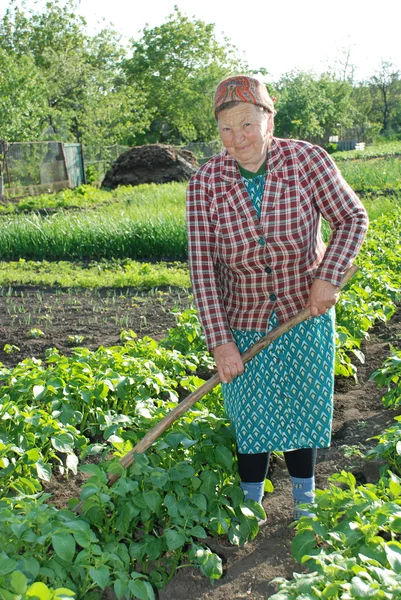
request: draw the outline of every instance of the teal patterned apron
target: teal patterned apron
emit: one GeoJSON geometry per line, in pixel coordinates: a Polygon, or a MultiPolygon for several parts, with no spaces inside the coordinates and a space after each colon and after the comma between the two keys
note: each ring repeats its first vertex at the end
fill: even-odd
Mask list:
{"type": "MultiPolygon", "coordinates": [[[[225,407],[229,418],[234,424],[239,452],[247,454],[271,451],[284,451],[309,447],[321,448],[330,446],[333,405],[334,371],[334,360],[335,344],[334,340],[335,312],[333,307],[325,314],[300,324],[284,334],[246,364],[244,373],[228,384],[222,384],[225,407]]],[[[258,175],[251,179],[242,177],[259,218],[264,185],[264,175],[258,175]]],[[[233,330],[233,336],[241,353],[264,336],[267,332],[257,331],[233,330]]],[[[279,325],[277,316],[273,311],[268,328],[268,332],[279,325]]]]}

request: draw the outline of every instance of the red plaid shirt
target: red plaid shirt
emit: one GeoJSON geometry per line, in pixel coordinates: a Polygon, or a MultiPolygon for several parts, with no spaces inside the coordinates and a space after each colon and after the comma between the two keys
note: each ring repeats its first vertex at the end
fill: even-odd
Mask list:
{"type": "Polygon", "coordinates": [[[195,300],[209,349],[233,340],[231,328],[266,331],[271,313],[274,309],[281,323],[305,307],[312,279],[317,278],[339,285],[344,273],[351,265],[361,246],[367,230],[368,218],[362,203],[344,180],[335,164],[323,149],[306,142],[274,138],[267,157],[267,168],[260,222],[241,178],[236,161],[225,151],[209,160],[190,180],[187,192],[187,218],[190,268],[195,300]],[[327,249],[322,240],[320,228],[321,214],[329,223],[333,232],[327,249]]]}

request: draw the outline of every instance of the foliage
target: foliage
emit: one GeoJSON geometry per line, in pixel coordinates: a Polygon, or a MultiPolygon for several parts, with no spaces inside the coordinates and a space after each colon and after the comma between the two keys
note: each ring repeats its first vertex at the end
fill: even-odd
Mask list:
{"type": "Polygon", "coordinates": [[[17,130],[9,132],[11,141],[19,141],[29,135],[33,138],[42,138],[100,144],[122,142],[126,136],[133,144],[136,133],[143,132],[148,124],[152,112],[146,104],[144,95],[132,84],[127,84],[120,66],[124,51],[119,35],[108,27],[92,37],[87,34],[85,20],[75,13],[75,4],[71,0],[65,3],[49,1],[42,12],[26,12],[22,7],[10,5],[0,22],[0,49],[8,70],[24,62],[27,81],[20,75],[22,85],[20,89],[15,111],[19,117],[24,114],[22,106],[18,111],[20,98],[28,97],[30,88],[34,85],[35,79],[29,80],[28,63],[32,65],[32,72],[42,85],[37,86],[31,100],[37,99],[37,111],[41,107],[41,120],[34,131],[31,127],[24,136],[17,130]]]}
{"type": "Polygon", "coordinates": [[[309,139],[319,136],[323,136],[326,129],[333,134],[338,130],[339,126],[348,127],[352,125],[353,114],[355,110],[351,102],[351,94],[352,88],[351,84],[345,81],[340,81],[331,75],[325,74],[318,76],[309,73],[296,71],[284,75],[276,85],[278,93],[277,108],[278,112],[275,119],[275,127],[277,135],[284,137],[290,137],[300,139],[309,139]]]}
{"type": "MultiPolygon", "coordinates": [[[[154,184],[121,189],[116,193],[111,193],[110,198],[118,198],[120,202],[108,203],[97,211],[83,211],[51,213],[47,215],[35,214],[30,215],[16,214],[2,216],[2,232],[0,236],[0,252],[3,259],[14,259],[25,258],[58,260],[69,259],[126,258],[179,259],[185,258],[187,253],[187,241],[185,223],[185,187],[181,184],[172,183],[161,186],[154,184]]],[[[86,196],[93,198],[98,192],[91,193],[86,187],[83,194],[79,190],[78,197],[84,206],[86,196]]],[[[105,196],[105,191],[98,194],[102,200],[105,196]]]]}
{"type": "Polygon", "coordinates": [[[1,139],[14,141],[15,140],[24,141],[37,138],[42,128],[46,113],[46,104],[44,96],[44,86],[40,72],[30,56],[9,56],[0,46],[0,135],[1,139]]]}
{"type": "Polygon", "coordinates": [[[401,403],[401,352],[393,348],[392,353],[386,360],[383,365],[370,376],[370,379],[374,380],[379,387],[386,387],[387,391],[382,399],[385,406],[394,409],[399,407],[401,403]]]}
{"type": "Polygon", "coordinates": [[[235,57],[235,49],[226,41],[223,46],[216,40],[213,24],[207,24],[198,19],[190,19],[183,15],[176,6],[174,11],[162,25],[153,28],[145,27],[140,41],[133,41],[133,56],[125,61],[123,67],[129,82],[136,82],[147,97],[149,105],[156,107],[151,126],[143,138],[147,142],[185,142],[193,140],[210,140],[216,137],[217,131],[213,115],[213,94],[217,83],[229,73],[247,68],[235,57]]]}
{"type": "Polygon", "coordinates": [[[390,62],[382,60],[380,69],[373,74],[369,80],[369,84],[372,100],[372,104],[370,116],[372,120],[379,122],[381,126],[381,133],[388,134],[396,131],[401,132],[401,72],[395,65],[390,62]]]}
{"type": "Polygon", "coordinates": [[[401,479],[389,471],[376,484],[356,485],[355,477],[350,473],[344,471],[331,477],[329,490],[317,490],[314,511],[316,515],[315,519],[302,518],[296,526],[297,531],[293,541],[293,553],[297,560],[311,569],[311,573],[294,574],[292,582],[281,578],[274,580],[278,585],[278,593],[271,596],[272,600],[295,600],[301,597],[310,598],[329,598],[347,600],[363,598],[386,598],[395,600],[401,594],[401,574],[400,567],[401,545],[398,541],[400,530],[401,479]]]}
{"type": "Polygon", "coordinates": [[[340,168],[344,177],[351,186],[360,193],[365,193],[368,191],[378,193],[384,193],[387,191],[391,191],[395,194],[401,190],[401,162],[400,158],[392,157],[380,158],[355,162],[348,161],[340,163],[340,168]]]}
{"type": "Polygon", "coordinates": [[[373,144],[365,148],[365,150],[357,150],[336,152],[334,158],[336,162],[360,160],[369,160],[373,158],[378,158],[383,157],[388,158],[397,156],[401,156],[401,141],[387,141],[386,139],[385,143],[380,143],[377,141],[373,144]]]}
{"type": "MultiPolygon", "coordinates": [[[[114,144],[134,145],[158,141],[180,143],[196,140],[207,142],[217,137],[212,107],[214,89],[220,80],[231,73],[246,72],[247,68],[235,47],[226,39],[220,42],[216,38],[214,25],[184,15],[177,7],[164,23],[152,28],[146,26],[129,49],[124,45],[120,35],[108,24],[96,35],[89,35],[85,20],[77,14],[77,6],[73,0],[46,2],[41,9],[27,10],[23,1],[11,1],[0,18],[0,123],[2,137],[12,142],[24,140],[53,139],[82,142],[98,146],[114,144]]],[[[319,76],[306,72],[287,73],[276,82],[268,81],[269,89],[278,92],[277,130],[279,134],[312,139],[328,132],[333,135],[342,127],[363,126],[369,138],[380,128],[386,135],[400,131],[401,123],[400,100],[400,73],[394,65],[384,61],[380,69],[365,82],[355,84],[349,74],[349,59],[340,73],[325,73],[319,76]]],[[[266,75],[266,69],[262,64],[258,72],[266,75]]]]}
{"type": "Polygon", "coordinates": [[[368,331],[376,320],[385,321],[391,318],[400,299],[401,287],[400,251],[401,213],[399,208],[392,212],[379,218],[371,225],[368,235],[357,260],[360,270],[354,278],[353,282],[341,296],[336,306],[337,324],[337,334],[336,373],[346,375],[355,375],[356,370],[349,356],[350,351],[363,362],[364,358],[360,351],[361,341],[369,336],[368,331]]]}
{"type": "MultiPolygon", "coordinates": [[[[56,195],[44,196],[22,200],[11,210],[9,205],[3,208],[0,232],[0,255],[7,260],[69,260],[118,259],[127,258],[145,260],[185,260],[187,255],[187,236],[185,222],[185,183],[171,183],[163,185],[149,184],[132,187],[122,187],[110,192],[83,185],[74,191],[66,190],[56,195]]],[[[389,163],[380,161],[371,165],[366,163],[345,165],[343,169],[348,180],[356,184],[369,185],[371,189],[387,182],[395,194],[392,203],[369,202],[368,206],[377,214],[381,209],[392,210],[399,204],[397,193],[393,188],[399,188],[400,168],[395,159],[389,159],[389,163]]]]}
{"type": "Polygon", "coordinates": [[[47,352],[46,365],[35,359],[23,361],[13,369],[0,369],[2,387],[0,445],[0,473],[3,495],[0,505],[0,546],[15,570],[21,571],[30,584],[36,581],[66,587],[83,599],[88,591],[113,585],[118,598],[153,598],[153,587],[162,588],[182,562],[198,566],[205,575],[213,579],[222,575],[220,558],[203,545],[207,536],[227,535],[233,544],[242,544],[256,535],[263,510],[255,503],[245,502],[233,468],[235,443],[233,431],[226,420],[219,391],[211,392],[203,405],[198,404],[153,445],[147,456],[137,454],[134,464],[126,473],[118,463],[108,461],[111,454],[117,459],[130,450],[139,440],[178,401],[177,388],[192,391],[202,382],[196,375],[197,368],[210,369],[212,360],[204,349],[192,354],[193,335],[190,330],[181,330],[177,336],[188,341],[186,354],[167,348],[148,338],[137,340],[134,334],[124,333],[125,346],[92,351],[76,347],[71,358],[63,357],[54,349],[47,352]],[[83,513],[81,517],[48,504],[49,495],[41,493],[41,481],[47,482],[56,470],[62,474],[77,473],[78,468],[86,478],[81,494],[83,513]],[[107,473],[117,473],[122,476],[111,489],[107,485],[107,473]]]}

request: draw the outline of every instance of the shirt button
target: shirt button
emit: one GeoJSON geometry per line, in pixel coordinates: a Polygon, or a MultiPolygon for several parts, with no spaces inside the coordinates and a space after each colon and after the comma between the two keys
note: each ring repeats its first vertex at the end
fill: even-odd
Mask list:
{"type": "Polygon", "coordinates": [[[265,244],[265,239],[262,237],[260,237],[258,241],[259,245],[264,246],[265,244]]]}
{"type": "Polygon", "coordinates": [[[274,293],[272,293],[269,295],[269,299],[273,302],[276,301],[277,297],[274,293]]]}
{"type": "Polygon", "coordinates": [[[272,269],[268,266],[267,265],[264,269],[265,273],[270,274],[272,273],[272,269]]]}

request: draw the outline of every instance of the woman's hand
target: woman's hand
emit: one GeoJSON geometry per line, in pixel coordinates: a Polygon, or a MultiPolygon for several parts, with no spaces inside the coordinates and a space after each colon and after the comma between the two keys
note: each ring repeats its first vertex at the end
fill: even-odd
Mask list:
{"type": "Polygon", "coordinates": [[[311,316],[317,316],[327,313],[325,312],[337,303],[339,297],[340,288],[330,283],[330,282],[319,279],[314,279],[311,286],[309,294],[309,298],[306,306],[310,308],[311,316]]]}
{"type": "Polygon", "coordinates": [[[234,342],[229,342],[216,347],[213,351],[217,369],[220,379],[222,383],[228,383],[234,379],[234,378],[243,373],[244,367],[238,348],[234,342]]]}

